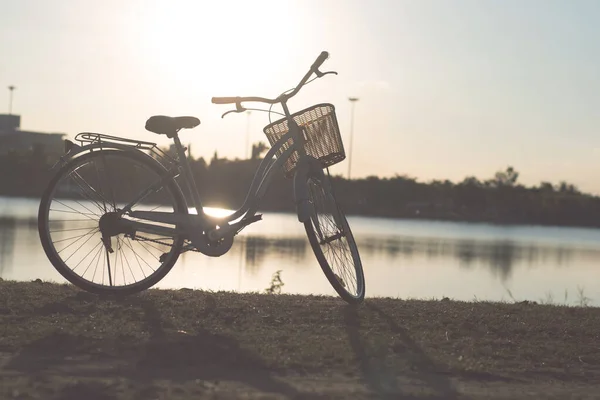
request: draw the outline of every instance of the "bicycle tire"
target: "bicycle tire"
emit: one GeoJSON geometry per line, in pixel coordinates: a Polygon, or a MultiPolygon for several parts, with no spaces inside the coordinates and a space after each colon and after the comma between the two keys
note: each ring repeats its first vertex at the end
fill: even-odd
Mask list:
{"type": "MultiPolygon", "coordinates": [[[[365,282],[362,264],[356,243],[348,222],[331,189],[331,181],[323,182],[319,180],[329,180],[324,174],[320,179],[310,176],[307,180],[309,187],[309,198],[315,209],[312,217],[304,223],[307,236],[312,249],[326,277],[339,296],[349,304],[358,304],[364,301],[365,293],[365,282]],[[322,244],[329,245],[334,241],[319,240],[319,232],[328,227],[340,230],[330,238],[341,234],[339,241],[341,244],[336,254],[332,247],[327,254],[334,253],[334,262],[342,257],[341,251],[349,251],[355,274],[355,293],[351,293],[347,288],[348,279],[344,280],[334,269],[323,250],[322,244]],[[311,190],[310,185],[315,185],[318,190],[311,190]],[[325,217],[329,211],[331,218],[325,217]],[[325,218],[319,218],[320,214],[325,218]]],[[[346,253],[346,259],[341,262],[350,261],[346,253]]]]}
{"type": "MultiPolygon", "coordinates": [[[[116,157],[135,162],[157,175],[164,174],[167,170],[161,165],[144,154],[133,151],[110,150],[107,149],[84,154],[71,160],[61,167],[51,180],[42,196],[38,212],[38,230],[42,246],[49,260],[56,270],[68,281],[81,289],[93,293],[103,295],[107,294],[128,295],[140,292],[153,286],[166,276],[176,263],[185,239],[179,235],[172,243],[170,252],[158,268],[151,274],[140,281],[121,286],[108,286],[92,282],[75,273],[59,255],[51,237],[49,216],[52,199],[59,183],[70,172],[82,167],[85,163],[98,157],[116,157]]],[[[172,200],[174,212],[187,214],[187,206],[181,190],[175,181],[172,179],[161,188],[166,189],[172,200]]],[[[102,250],[103,245],[99,245],[102,250]]]]}

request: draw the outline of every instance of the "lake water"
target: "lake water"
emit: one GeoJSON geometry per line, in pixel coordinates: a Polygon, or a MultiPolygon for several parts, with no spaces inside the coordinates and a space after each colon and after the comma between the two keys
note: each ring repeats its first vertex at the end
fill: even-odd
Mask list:
{"type": "MultiPolygon", "coordinates": [[[[356,238],[364,267],[368,297],[378,296],[427,299],[447,297],[458,300],[512,300],[552,301],[558,303],[579,304],[583,294],[590,305],[600,306],[600,230],[571,228],[519,226],[495,226],[487,224],[477,224],[356,217],[350,216],[348,220],[356,238]]],[[[184,253],[169,274],[155,287],[242,291],[262,291],[269,286],[273,274],[280,269],[284,293],[336,295],[323,274],[313,254],[303,229],[293,214],[265,213],[261,221],[246,228],[238,237],[230,252],[220,258],[211,258],[195,252],[184,253]]],[[[39,278],[45,281],[65,282],[48,261],[39,241],[37,229],[37,214],[38,200],[0,197],[0,277],[6,280],[28,281],[39,278]]]]}

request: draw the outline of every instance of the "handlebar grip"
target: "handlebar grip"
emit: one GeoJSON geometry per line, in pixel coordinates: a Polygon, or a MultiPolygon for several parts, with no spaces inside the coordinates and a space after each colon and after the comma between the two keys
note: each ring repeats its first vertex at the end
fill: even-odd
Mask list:
{"type": "Polygon", "coordinates": [[[311,70],[315,71],[314,70],[318,69],[329,56],[329,54],[327,51],[323,51],[318,57],[315,61],[311,67],[311,70]]]}
{"type": "Polygon", "coordinates": [[[238,102],[239,97],[212,97],[211,101],[215,104],[234,104],[238,102]]]}

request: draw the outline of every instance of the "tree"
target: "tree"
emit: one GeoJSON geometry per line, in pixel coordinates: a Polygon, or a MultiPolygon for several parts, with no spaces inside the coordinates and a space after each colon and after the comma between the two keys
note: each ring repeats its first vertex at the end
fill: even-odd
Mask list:
{"type": "Polygon", "coordinates": [[[542,182],[541,182],[539,186],[539,190],[544,193],[552,193],[554,192],[554,188],[552,184],[550,182],[544,181],[542,182]]]}
{"type": "Polygon", "coordinates": [[[467,186],[471,186],[478,187],[482,186],[481,182],[475,177],[473,176],[469,176],[465,178],[464,179],[460,184],[460,185],[467,186]]]}
{"type": "Polygon", "coordinates": [[[263,153],[270,148],[263,142],[261,141],[257,143],[252,145],[251,158],[252,159],[254,160],[260,158],[263,153]]]}
{"type": "Polygon", "coordinates": [[[579,191],[575,185],[563,181],[559,184],[558,191],[564,194],[577,194],[580,192],[579,191]]]}
{"type": "Polygon", "coordinates": [[[211,160],[210,165],[211,167],[216,166],[219,160],[217,151],[215,150],[214,154],[211,160]]]}
{"type": "Polygon", "coordinates": [[[508,166],[506,171],[498,171],[491,182],[492,186],[497,187],[514,187],[518,179],[519,174],[512,166],[508,166]]]}

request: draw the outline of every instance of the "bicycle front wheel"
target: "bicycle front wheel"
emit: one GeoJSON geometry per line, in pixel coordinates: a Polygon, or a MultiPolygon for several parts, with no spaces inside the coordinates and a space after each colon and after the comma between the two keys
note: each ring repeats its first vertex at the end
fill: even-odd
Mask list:
{"type": "Polygon", "coordinates": [[[331,182],[323,174],[321,178],[309,177],[308,181],[309,197],[314,209],[314,213],[310,220],[305,222],[305,230],[314,253],[324,273],[332,286],[340,296],[348,303],[355,304],[363,302],[365,294],[365,282],[362,264],[357,246],[346,218],[336,201],[331,188],[331,182]]]}
{"type": "Polygon", "coordinates": [[[119,220],[128,216],[118,216],[118,211],[135,199],[140,200],[132,206],[132,211],[161,211],[177,213],[187,213],[186,203],[175,181],[171,180],[145,196],[140,195],[160,181],[166,170],[159,164],[141,153],[112,150],[102,150],[88,153],[74,159],[62,167],[51,181],[41,200],[38,216],[38,226],[41,243],[50,262],[65,279],[84,290],[99,294],[132,294],[146,289],[156,284],[168,273],[177,260],[185,238],[175,234],[168,236],[119,229],[119,220]],[[109,224],[113,225],[108,240],[111,246],[106,246],[106,234],[104,240],[100,227],[102,217],[105,228],[109,224]]]}

